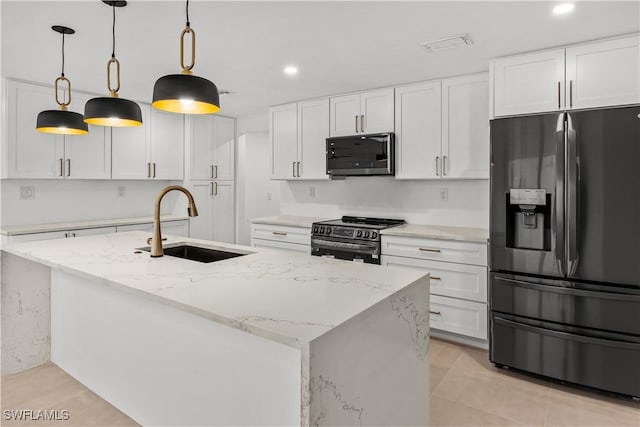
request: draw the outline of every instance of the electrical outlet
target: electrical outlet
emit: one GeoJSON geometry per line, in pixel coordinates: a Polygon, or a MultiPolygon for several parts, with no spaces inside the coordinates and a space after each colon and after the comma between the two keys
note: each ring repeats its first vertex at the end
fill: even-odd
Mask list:
{"type": "Polygon", "coordinates": [[[443,201],[448,201],[448,189],[446,188],[442,188],[438,191],[440,191],[440,199],[443,201]]]}
{"type": "Polygon", "coordinates": [[[309,186],[309,195],[311,198],[315,198],[315,186],[309,186]]]}
{"type": "Polygon", "coordinates": [[[266,195],[266,200],[272,200],[272,193],[268,192],[266,195]]]}
{"type": "Polygon", "coordinates": [[[126,190],[125,186],[118,186],[118,196],[121,197],[125,197],[125,194],[126,190]]]}
{"type": "Polygon", "coordinates": [[[35,187],[33,186],[20,186],[20,200],[31,200],[35,199],[35,187]]]}

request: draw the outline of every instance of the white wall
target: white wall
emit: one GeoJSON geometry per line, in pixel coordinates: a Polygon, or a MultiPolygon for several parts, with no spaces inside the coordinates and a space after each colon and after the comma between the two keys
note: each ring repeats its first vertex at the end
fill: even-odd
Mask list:
{"type": "Polygon", "coordinates": [[[282,214],[336,218],[345,215],[356,215],[405,219],[408,223],[489,228],[489,180],[449,181],[434,182],[430,181],[400,181],[390,177],[350,177],[342,181],[282,182],[280,212],[282,214]],[[448,189],[448,201],[440,200],[440,189],[448,189]]]}
{"type": "Polygon", "coordinates": [[[250,245],[250,219],[278,214],[280,209],[280,183],[269,179],[269,165],[270,149],[268,137],[268,132],[250,132],[239,136],[237,146],[236,192],[237,210],[237,228],[236,243],[244,245],[250,245]]]}
{"type": "MultiPolygon", "coordinates": [[[[1,180],[1,220],[2,226],[63,222],[147,216],[153,216],[155,197],[159,190],[174,182],[166,181],[117,181],[29,180],[1,180]],[[35,198],[31,200],[20,200],[20,186],[33,186],[35,190],[35,198]],[[124,197],[119,197],[119,187],[124,187],[124,197]]],[[[174,192],[163,199],[162,214],[172,214],[178,194],[174,192]]],[[[186,211],[175,212],[186,215],[186,211]]]]}
{"type": "Polygon", "coordinates": [[[268,132],[269,126],[269,115],[267,111],[262,113],[255,114],[237,118],[237,135],[241,135],[246,133],[255,132],[268,132]]]}

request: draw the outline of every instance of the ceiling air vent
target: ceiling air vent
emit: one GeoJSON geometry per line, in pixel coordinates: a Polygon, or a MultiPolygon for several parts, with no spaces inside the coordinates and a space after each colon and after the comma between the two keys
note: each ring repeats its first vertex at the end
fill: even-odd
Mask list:
{"type": "Polygon", "coordinates": [[[458,35],[437,40],[428,42],[423,42],[419,44],[425,49],[427,53],[435,53],[460,47],[470,46],[474,43],[469,36],[467,33],[458,35]]]}

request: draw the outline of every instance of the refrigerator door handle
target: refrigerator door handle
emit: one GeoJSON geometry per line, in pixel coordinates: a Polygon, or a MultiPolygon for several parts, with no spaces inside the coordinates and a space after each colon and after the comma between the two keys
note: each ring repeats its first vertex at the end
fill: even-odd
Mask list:
{"type": "Polygon", "coordinates": [[[565,164],[565,148],[566,144],[565,119],[565,114],[563,113],[558,116],[556,128],[556,174],[555,191],[554,208],[552,212],[552,236],[555,245],[554,254],[557,266],[561,276],[565,277],[565,226],[564,216],[565,202],[565,180],[564,176],[565,164]]]}
{"type": "Polygon", "coordinates": [[[567,275],[570,276],[575,273],[578,263],[578,238],[577,234],[578,224],[578,204],[579,170],[577,150],[577,141],[575,128],[573,126],[571,115],[567,113],[567,157],[566,161],[567,165],[566,171],[567,177],[566,195],[567,223],[567,275]]]}

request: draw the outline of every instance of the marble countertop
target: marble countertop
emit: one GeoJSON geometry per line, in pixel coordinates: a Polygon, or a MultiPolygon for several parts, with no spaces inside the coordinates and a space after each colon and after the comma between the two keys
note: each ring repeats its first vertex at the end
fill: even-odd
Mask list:
{"type": "Polygon", "coordinates": [[[3,247],[3,251],[109,286],[138,294],[147,298],[292,347],[303,348],[315,339],[351,318],[419,280],[429,280],[422,271],[356,263],[276,250],[248,247],[169,236],[165,246],[181,242],[188,242],[200,246],[249,254],[248,255],[206,264],[174,257],[151,258],[148,252],[135,253],[137,248],[143,247],[150,233],[139,231],[55,240],[18,243],[3,247]]]}
{"type": "Polygon", "coordinates": [[[487,229],[462,227],[408,224],[403,225],[390,228],[381,231],[381,235],[421,238],[464,241],[472,242],[487,243],[489,237],[489,233],[487,229]]]}
{"type": "MultiPolygon", "coordinates": [[[[28,225],[8,226],[0,228],[0,234],[7,235],[19,235],[46,232],[62,231],[72,229],[82,229],[106,227],[150,223],[154,221],[153,217],[140,217],[112,219],[84,221],[57,223],[52,223],[28,225]]],[[[188,219],[188,216],[166,215],[161,217],[161,221],[175,221],[188,219]]]]}
{"type": "Polygon", "coordinates": [[[261,224],[267,224],[287,226],[302,227],[310,228],[314,222],[323,221],[327,220],[330,218],[314,217],[299,216],[283,215],[276,215],[267,217],[255,218],[251,220],[252,223],[261,224]]]}

